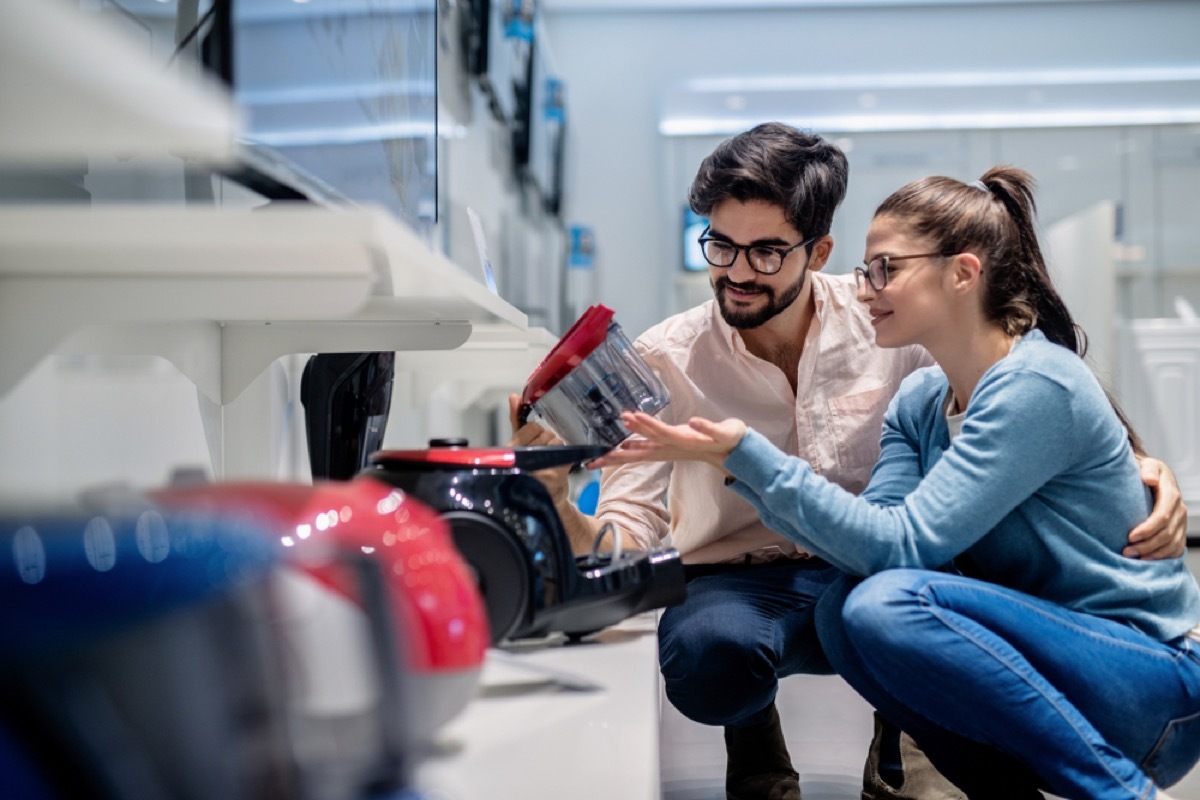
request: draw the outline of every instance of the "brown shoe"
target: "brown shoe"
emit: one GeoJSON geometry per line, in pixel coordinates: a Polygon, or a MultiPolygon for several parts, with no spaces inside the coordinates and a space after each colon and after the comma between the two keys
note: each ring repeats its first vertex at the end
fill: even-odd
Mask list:
{"type": "Polygon", "coordinates": [[[792,766],[783,735],[777,709],[771,704],[767,721],[748,727],[725,727],[724,732],[727,753],[726,792],[727,800],[802,800],[798,776],[792,766]]]}
{"type": "MultiPolygon", "coordinates": [[[[901,785],[895,788],[879,775],[879,761],[881,745],[881,735],[884,729],[880,716],[876,712],[874,733],[864,770],[862,800],[966,800],[965,794],[941,775],[916,744],[907,734],[900,733],[899,751],[903,773],[901,785]]],[[[888,727],[893,736],[896,729],[888,727]]]]}

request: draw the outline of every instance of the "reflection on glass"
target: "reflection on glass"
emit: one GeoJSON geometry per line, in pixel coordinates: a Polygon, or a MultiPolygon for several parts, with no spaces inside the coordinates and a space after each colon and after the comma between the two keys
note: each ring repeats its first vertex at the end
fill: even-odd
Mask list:
{"type": "Polygon", "coordinates": [[[703,255],[702,249],[698,241],[708,228],[708,220],[692,211],[689,207],[685,206],[683,212],[682,242],[684,257],[683,269],[687,271],[707,272],[708,264],[703,255]]]}
{"type": "Polygon", "coordinates": [[[17,531],[13,540],[13,557],[19,575],[22,581],[28,584],[36,584],[42,581],[45,576],[46,566],[46,557],[44,547],[40,537],[32,527],[24,526],[17,531]]]}
{"type": "Polygon", "coordinates": [[[320,3],[290,3],[273,0],[237,0],[233,3],[234,41],[233,89],[237,100],[248,112],[247,138],[253,144],[266,146],[356,203],[380,203],[419,229],[436,220],[436,0],[324,0],[320,3]]]}
{"type": "Polygon", "coordinates": [[[148,563],[158,563],[164,560],[170,552],[170,545],[166,522],[160,513],[154,510],[146,510],[138,517],[135,530],[137,547],[139,552],[148,563]]]}
{"type": "Polygon", "coordinates": [[[106,518],[97,516],[90,519],[85,528],[83,534],[85,553],[88,562],[97,572],[105,572],[110,570],[115,566],[116,558],[116,546],[112,527],[106,518]]]}

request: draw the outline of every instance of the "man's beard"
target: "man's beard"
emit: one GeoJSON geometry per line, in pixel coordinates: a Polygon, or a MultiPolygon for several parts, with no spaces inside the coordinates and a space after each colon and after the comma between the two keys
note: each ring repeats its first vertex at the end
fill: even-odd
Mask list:
{"type": "Polygon", "coordinates": [[[730,327],[737,329],[753,329],[761,326],[788,308],[799,296],[803,288],[807,273],[806,267],[798,280],[784,289],[782,294],[777,296],[773,288],[756,284],[734,284],[726,278],[720,278],[712,282],[721,316],[730,327]],[[739,288],[746,289],[753,287],[761,291],[768,303],[760,309],[744,309],[727,306],[724,288],[730,285],[739,288]]]}

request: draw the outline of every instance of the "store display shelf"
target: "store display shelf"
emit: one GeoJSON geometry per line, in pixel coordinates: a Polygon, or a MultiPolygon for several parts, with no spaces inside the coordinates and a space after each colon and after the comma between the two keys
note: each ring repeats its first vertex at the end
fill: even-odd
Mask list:
{"type": "Polygon", "coordinates": [[[207,398],[222,406],[234,401],[274,360],[291,353],[328,352],[451,350],[466,341],[473,328],[468,322],[422,322],[386,320],[322,320],[299,322],[195,322],[144,324],[95,325],[77,330],[55,348],[54,352],[63,355],[114,354],[158,355],[175,365],[207,398]]]}
{"type": "Polygon", "coordinates": [[[149,43],[111,26],[96,13],[84,13],[66,3],[41,0],[6,0],[0,4],[0,163],[38,165],[80,161],[90,153],[158,158],[183,157],[210,164],[230,163],[235,154],[240,115],[231,99],[215,82],[170,69],[152,53],[149,43]]]}
{"type": "Polygon", "coordinates": [[[298,204],[255,211],[213,208],[142,206],[32,206],[0,208],[0,337],[8,344],[0,361],[0,393],[12,388],[39,359],[51,352],[132,352],[165,355],[190,376],[211,399],[229,403],[273,360],[288,353],[370,350],[451,349],[465,343],[474,323],[526,330],[527,318],[451,262],[429,250],[417,236],[383,210],[364,208],[331,209],[298,204]]]}
{"type": "Polygon", "coordinates": [[[352,212],[371,216],[377,227],[373,244],[382,255],[386,266],[381,283],[359,314],[359,318],[452,319],[467,316],[476,323],[501,323],[523,329],[528,327],[527,317],[461,267],[435,252],[411,229],[384,211],[373,209],[358,209],[352,212]]]}
{"type": "Polygon", "coordinates": [[[452,390],[444,394],[460,408],[466,408],[486,396],[520,391],[526,378],[557,342],[557,336],[543,328],[520,330],[507,325],[476,325],[466,342],[451,353],[433,352],[403,352],[397,354],[396,370],[410,373],[408,383],[411,393],[409,400],[413,405],[423,405],[438,388],[450,386],[452,390]]]}
{"type": "Polygon", "coordinates": [[[418,790],[431,796],[473,800],[525,800],[529,798],[569,797],[575,800],[657,800],[660,796],[659,745],[659,687],[655,612],[647,612],[607,629],[579,644],[565,644],[561,636],[544,642],[520,643],[489,651],[477,696],[444,731],[436,753],[416,764],[415,779],[418,790]]]}

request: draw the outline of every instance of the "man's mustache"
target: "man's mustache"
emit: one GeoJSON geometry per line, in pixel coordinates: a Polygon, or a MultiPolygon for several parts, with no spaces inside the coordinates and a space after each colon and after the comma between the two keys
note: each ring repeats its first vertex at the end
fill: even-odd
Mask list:
{"type": "Polygon", "coordinates": [[[742,292],[765,293],[769,290],[755,282],[745,283],[737,283],[732,281],[727,278],[719,278],[716,283],[716,288],[719,290],[729,287],[742,292]]]}

